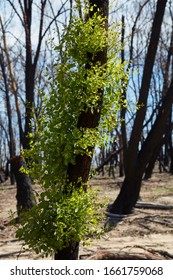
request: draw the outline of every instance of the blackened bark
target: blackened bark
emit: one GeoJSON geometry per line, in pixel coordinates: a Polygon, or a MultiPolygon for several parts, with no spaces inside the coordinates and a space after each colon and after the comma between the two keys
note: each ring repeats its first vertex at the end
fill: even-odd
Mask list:
{"type": "MultiPolygon", "coordinates": [[[[122,139],[120,147],[122,147],[122,151],[120,153],[120,166],[119,171],[120,177],[124,176],[124,172],[126,167],[126,162],[127,144],[127,140],[126,125],[125,121],[126,115],[126,108],[127,107],[123,106],[123,101],[126,101],[126,87],[124,87],[123,90],[122,97],[121,95],[122,100],[122,104],[120,114],[120,119],[122,123],[121,124],[121,137],[122,139]]],[[[124,44],[125,28],[125,20],[123,15],[122,17],[122,32],[121,41],[122,45],[124,44]]],[[[125,60],[124,53],[124,47],[121,52],[121,58],[123,64],[125,60]]]]}
{"type": "MultiPolygon", "coordinates": [[[[81,178],[83,183],[87,182],[92,158],[86,155],[82,155],[84,156],[78,155],[76,158],[76,163],[75,165],[69,164],[68,169],[68,175],[69,181],[73,183],[77,183],[78,179],[81,178]]],[[[79,129],[82,128],[95,128],[98,126],[100,118],[102,103],[102,98],[103,90],[100,90],[99,94],[100,96],[99,104],[97,109],[96,107],[93,113],[89,108],[85,111],[82,112],[79,117],[77,126],[79,129]]],[[[103,17],[108,18],[108,0],[106,1],[101,0],[101,1],[94,0],[90,0],[90,6],[97,6],[89,13],[89,17],[92,17],[95,12],[96,12],[98,8],[102,13],[103,17]]],[[[106,48],[101,51],[97,53],[93,61],[93,55],[89,53],[88,54],[88,63],[86,64],[86,68],[90,69],[90,62],[97,64],[100,61],[100,65],[104,65],[106,63],[107,59],[107,50],[106,48]]],[[[92,154],[94,148],[91,142],[91,147],[89,147],[89,148],[92,154]]],[[[105,29],[107,30],[108,26],[108,22],[106,20],[105,22],[105,29]]]]}
{"type": "MultiPolygon", "coordinates": [[[[4,60],[3,54],[1,52],[0,55],[0,64],[2,73],[3,81],[4,81],[5,93],[6,105],[8,121],[8,125],[9,141],[9,151],[10,157],[13,157],[15,154],[16,149],[15,145],[15,141],[14,136],[12,124],[12,112],[11,108],[10,95],[8,83],[8,77],[4,60]]],[[[14,178],[12,174],[10,174],[11,185],[15,184],[14,183],[14,178]]],[[[3,26],[1,21],[1,27],[3,26]]],[[[3,33],[4,35],[4,32],[3,33]]]]}
{"type": "Polygon", "coordinates": [[[26,211],[32,208],[35,203],[36,203],[34,195],[32,188],[31,180],[29,176],[25,173],[21,172],[20,169],[22,167],[26,168],[26,164],[24,160],[21,156],[16,156],[18,157],[14,157],[10,160],[11,166],[11,168],[16,180],[17,190],[16,196],[17,202],[17,209],[18,217],[24,211],[26,211]]]}
{"type": "Polygon", "coordinates": [[[170,169],[169,170],[170,174],[172,174],[173,176],[173,149],[171,148],[170,156],[171,158],[170,169]]]}
{"type": "Polygon", "coordinates": [[[118,196],[114,202],[109,208],[109,210],[111,213],[120,214],[129,214],[133,212],[133,208],[135,204],[139,197],[140,190],[142,177],[143,173],[136,167],[136,169],[139,171],[133,177],[133,173],[131,177],[127,176],[125,177],[122,187],[118,196]]]}
{"type": "Polygon", "coordinates": [[[54,259],[57,260],[76,260],[78,259],[79,249],[79,242],[73,241],[69,244],[69,246],[63,249],[57,253],[55,254],[54,259]]]}
{"type": "MultiPolygon", "coordinates": [[[[152,133],[146,138],[148,139],[144,144],[139,155],[138,148],[141,136],[141,134],[146,113],[148,95],[152,73],[155,57],[159,40],[160,32],[162,23],[167,0],[158,0],[157,5],[155,16],[153,22],[151,35],[145,62],[143,75],[138,104],[142,106],[137,112],[132,131],[127,152],[126,165],[126,172],[124,181],[122,187],[118,196],[109,210],[113,213],[127,214],[131,212],[139,196],[142,178],[144,172],[147,164],[151,157],[153,149],[158,140],[158,136],[154,134],[155,130],[152,129],[152,133]],[[152,145],[150,147],[146,147],[148,140],[152,141],[152,145]],[[153,138],[156,143],[153,143],[153,138]]],[[[164,129],[161,124],[160,131],[161,133],[160,138],[164,129]]],[[[157,120],[161,121],[159,115],[157,120]]],[[[165,120],[161,119],[163,120],[165,126],[165,120]]],[[[169,96],[170,100],[172,98],[169,96]]]]}
{"type": "Polygon", "coordinates": [[[163,160],[163,165],[166,172],[166,166],[168,166],[169,159],[170,159],[171,146],[172,144],[171,130],[172,123],[171,125],[172,115],[172,111],[168,118],[168,120],[166,123],[164,131],[162,136],[160,139],[158,138],[157,144],[156,144],[149,162],[146,168],[145,173],[144,179],[148,179],[151,178],[152,172],[154,168],[155,164],[156,161],[159,155],[159,151],[160,153],[161,156],[161,153],[163,145],[165,146],[164,151],[164,156],[159,158],[160,163],[160,165],[163,160]]]}
{"type": "Polygon", "coordinates": [[[155,164],[156,161],[158,157],[159,153],[160,150],[162,145],[162,141],[159,141],[159,142],[156,148],[154,149],[153,154],[145,170],[145,172],[144,179],[147,180],[150,178],[151,178],[152,174],[155,164]]]}
{"type": "Polygon", "coordinates": [[[43,36],[43,24],[45,11],[46,1],[41,1],[41,10],[39,26],[38,44],[37,45],[35,56],[33,58],[33,54],[31,38],[32,13],[32,7],[33,1],[26,1],[24,0],[24,5],[21,9],[23,13],[23,24],[25,31],[25,41],[26,49],[25,70],[25,90],[26,98],[25,127],[23,137],[21,138],[22,142],[23,148],[26,149],[30,148],[30,140],[28,136],[32,131],[31,122],[33,114],[32,109],[33,111],[34,101],[35,76],[37,65],[40,53],[42,41],[45,34],[43,36]]]}
{"type": "Polygon", "coordinates": [[[8,177],[7,176],[6,172],[1,166],[0,168],[0,183],[2,183],[6,181],[8,177]]]}
{"type": "Polygon", "coordinates": [[[25,66],[25,83],[26,99],[25,126],[23,143],[23,148],[25,149],[29,148],[29,142],[28,135],[31,131],[32,108],[34,100],[34,84],[35,70],[32,63],[32,52],[31,37],[31,33],[32,13],[32,1],[28,1],[31,3],[27,3],[27,1],[24,1],[23,15],[25,32],[26,53],[25,66]]]}
{"type": "Polygon", "coordinates": [[[161,27],[167,0],[158,0],[157,5],[155,16],[153,22],[152,29],[149,46],[148,47],[148,51],[146,56],[143,74],[141,87],[140,92],[138,103],[139,106],[141,106],[139,110],[137,110],[136,116],[133,127],[127,153],[127,163],[129,172],[131,173],[131,170],[129,170],[129,164],[131,161],[131,165],[134,169],[136,163],[138,151],[138,147],[141,137],[141,135],[143,127],[143,123],[145,118],[147,106],[147,102],[150,84],[154,62],[158,45],[160,34],[161,27]]]}
{"type": "Polygon", "coordinates": [[[134,173],[130,175],[125,177],[121,190],[117,198],[109,209],[113,213],[124,214],[128,214],[132,212],[136,202],[138,199],[140,191],[142,178],[145,171],[146,166],[151,159],[153,154],[153,150],[157,149],[158,142],[162,139],[163,134],[165,130],[166,123],[171,111],[173,102],[173,79],[164,99],[162,105],[159,110],[159,112],[154,124],[142,146],[141,150],[138,154],[134,173]]]}
{"type": "MultiPolygon", "coordinates": [[[[81,179],[82,183],[86,183],[88,179],[92,158],[85,154],[76,156],[75,165],[71,164],[68,165],[67,176],[69,183],[75,184],[77,188],[80,184],[78,184],[79,177],[81,179]]],[[[88,128],[96,128],[99,124],[102,102],[102,98],[103,90],[100,90],[99,94],[100,98],[98,106],[93,113],[89,108],[81,113],[79,117],[77,126],[79,129],[88,128]]],[[[55,254],[56,259],[78,259],[78,242],[71,241],[69,247],[60,251],[55,254]]],[[[90,6],[94,7],[93,11],[89,11],[89,17],[92,17],[96,11],[100,11],[103,17],[108,18],[108,0],[99,0],[101,1],[95,0],[90,0],[90,6]]],[[[107,60],[107,50],[105,47],[102,51],[98,52],[93,59],[93,55],[88,52],[88,63],[86,64],[86,68],[90,69],[90,62],[95,63],[100,63],[100,65],[104,65],[107,60]]],[[[91,142],[91,146],[87,148],[93,153],[94,149],[91,142]]],[[[105,28],[107,31],[108,25],[107,20],[105,20],[105,28]]]]}

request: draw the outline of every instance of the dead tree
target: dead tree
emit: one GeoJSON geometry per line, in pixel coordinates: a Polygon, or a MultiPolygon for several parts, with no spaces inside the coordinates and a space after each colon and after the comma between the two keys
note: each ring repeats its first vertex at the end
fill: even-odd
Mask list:
{"type": "Polygon", "coordinates": [[[137,111],[127,151],[126,158],[125,178],[120,192],[118,196],[112,205],[110,210],[112,213],[123,214],[127,214],[131,213],[139,197],[141,185],[142,178],[147,164],[150,160],[153,150],[160,137],[162,137],[167,119],[172,106],[173,98],[172,99],[173,80],[169,88],[161,106],[155,123],[142,147],[141,151],[139,153],[139,144],[141,137],[142,130],[147,108],[147,102],[149,91],[153,68],[157,49],[158,45],[163,18],[167,1],[165,0],[158,0],[155,15],[153,22],[150,40],[146,57],[145,62],[138,104],[142,107],[137,111]]]}
{"type": "Polygon", "coordinates": [[[11,166],[12,171],[15,177],[17,189],[16,197],[17,201],[17,212],[19,217],[21,213],[22,212],[31,209],[36,202],[32,188],[31,180],[29,176],[23,171],[20,169],[22,168],[26,169],[26,163],[23,158],[24,157],[18,156],[16,157],[14,157],[10,160],[11,166]]]}

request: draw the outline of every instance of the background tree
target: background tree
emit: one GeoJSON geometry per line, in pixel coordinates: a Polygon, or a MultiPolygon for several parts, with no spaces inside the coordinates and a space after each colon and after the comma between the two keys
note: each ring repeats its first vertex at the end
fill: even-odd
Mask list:
{"type": "MultiPolygon", "coordinates": [[[[171,51],[172,47],[172,7],[171,2],[167,3],[160,2],[160,4],[165,10],[165,16],[163,21],[160,17],[160,27],[162,25],[155,41],[155,55],[154,52],[154,43],[151,48],[152,30],[156,17],[159,22],[159,17],[155,14],[160,1],[144,1],[131,1],[122,3],[123,7],[127,7],[128,13],[124,15],[126,20],[125,30],[128,32],[131,27],[131,38],[129,46],[129,53],[125,43],[125,54],[130,60],[129,67],[130,71],[129,84],[126,90],[126,101],[128,105],[127,110],[123,108],[124,113],[122,125],[113,131],[114,138],[117,144],[117,150],[114,152],[112,147],[96,170],[98,170],[118,156],[118,162],[121,166],[121,154],[125,155],[127,166],[125,163],[125,177],[122,188],[118,197],[115,201],[110,210],[115,213],[127,213],[131,212],[138,198],[144,172],[145,178],[150,177],[156,161],[159,158],[160,165],[165,171],[169,169],[168,165],[171,157],[170,153],[172,145],[172,112],[172,106],[171,95],[167,105],[166,111],[170,111],[169,116],[164,126],[160,117],[160,110],[165,108],[164,101],[165,97],[171,89],[172,61],[171,51]],[[125,127],[127,134],[128,145],[122,143],[123,127],[125,127]],[[160,118],[160,131],[154,137],[155,125],[160,118]],[[133,6],[137,13],[132,15],[128,8],[133,9],[133,6]],[[128,17],[131,17],[132,26],[128,27],[128,17]],[[136,101],[138,110],[134,113],[134,105],[136,101]],[[146,72],[148,77],[148,82],[144,81],[146,72]],[[155,143],[151,144],[151,138],[155,139],[155,143]],[[153,60],[149,55],[149,51],[153,56],[153,60]],[[143,151],[147,151],[146,144],[149,151],[145,154],[143,151]],[[143,71],[143,77],[141,74],[143,71]],[[146,62],[149,57],[150,59],[146,62]],[[155,20],[153,18],[154,14],[155,20]]],[[[158,29],[159,23],[156,27],[158,29]]]]}
{"type": "MultiPolygon", "coordinates": [[[[49,53],[47,41],[49,40],[49,36],[53,37],[52,31],[54,27],[60,28],[61,23],[57,24],[58,20],[66,11],[68,9],[67,0],[55,5],[55,2],[45,1],[14,1],[8,0],[5,4],[1,3],[1,35],[2,39],[1,48],[1,62],[3,61],[5,72],[6,70],[6,82],[3,78],[1,81],[1,94],[3,97],[2,101],[5,101],[5,95],[2,94],[8,86],[9,97],[9,101],[11,105],[12,112],[11,116],[4,109],[1,112],[1,118],[3,123],[7,122],[6,118],[11,119],[11,127],[7,143],[9,143],[9,147],[7,147],[7,159],[20,154],[21,149],[28,147],[29,143],[28,133],[32,132],[30,124],[34,122],[34,118],[38,117],[41,104],[41,97],[38,93],[38,88],[43,86],[45,79],[42,69],[51,64],[49,63],[45,66],[46,61],[49,55],[49,61],[51,61],[51,54],[49,53]],[[15,144],[10,141],[15,142],[16,150],[13,148],[13,152],[10,152],[15,144]],[[38,27],[38,29],[34,29],[35,23],[38,27]],[[33,118],[33,110],[35,114],[33,118]],[[12,140],[10,135],[13,135],[12,140]]],[[[1,108],[5,107],[6,102],[2,102],[1,108]]]]}
{"type": "Polygon", "coordinates": [[[137,110],[135,119],[128,147],[126,157],[127,155],[126,161],[125,178],[119,195],[116,200],[113,204],[111,208],[111,212],[116,212],[124,214],[130,213],[137,200],[139,196],[141,182],[143,173],[140,169],[140,163],[146,159],[138,158],[139,144],[141,137],[142,130],[147,108],[147,101],[151,79],[153,67],[159,40],[161,27],[162,22],[167,1],[160,1],[158,0],[157,7],[152,27],[151,35],[147,53],[145,63],[141,85],[140,93],[138,102],[139,110],[137,110]]]}
{"type": "MultiPolygon", "coordinates": [[[[2,42],[0,48],[0,65],[3,79],[1,79],[1,93],[3,97],[3,102],[1,106],[4,110],[1,114],[2,126],[4,130],[4,137],[7,137],[6,143],[7,147],[6,152],[6,162],[12,163],[11,168],[14,172],[17,182],[17,199],[21,189],[21,197],[23,197],[22,207],[26,209],[32,206],[32,194],[31,182],[25,175],[25,180],[22,185],[22,179],[19,184],[18,178],[24,178],[20,173],[20,166],[21,160],[19,156],[22,149],[29,148],[29,135],[35,127],[31,125],[39,116],[42,99],[37,89],[45,83],[45,78],[42,69],[50,64],[45,65],[45,59],[48,55],[48,50],[46,47],[46,35],[48,41],[48,33],[51,33],[51,29],[56,21],[66,10],[65,6],[68,1],[64,1],[59,5],[54,6],[50,1],[36,1],[26,0],[13,2],[8,0],[3,11],[12,10],[8,17],[4,16],[7,13],[3,12],[0,21],[2,42]],[[22,34],[18,38],[14,31],[10,37],[11,31],[10,26],[14,24],[13,22],[17,22],[17,28],[22,34]],[[33,21],[34,16],[37,22],[38,30],[35,36],[33,21]],[[42,47],[44,44],[44,50],[42,47]]],[[[14,177],[11,173],[11,183],[14,184],[14,177]]],[[[22,203],[18,200],[17,205],[22,203]]]]}

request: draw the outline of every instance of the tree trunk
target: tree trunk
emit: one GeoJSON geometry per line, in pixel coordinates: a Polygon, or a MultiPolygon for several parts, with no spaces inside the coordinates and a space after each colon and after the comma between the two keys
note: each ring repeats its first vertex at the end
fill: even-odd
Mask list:
{"type": "Polygon", "coordinates": [[[17,202],[17,209],[18,217],[24,211],[26,211],[31,208],[33,207],[33,206],[36,202],[32,188],[31,180],[29,176],[25,173],[21,172],[20,169],[22,167],[26,168],[26,164],[24,160],[21,156],[16,156],[18,157],[14,157],[10,160],[11,166],[11,168],[16,180],[17,188],[17,192],[16,196],[17,202]]]}
{"type": "MultiPolygon", "coordinates": [[[[10,158],[11,158],[15,155],[16,151],[14,133],[13,133],[12,114],[11,103],[10,99],[10,95],[8,77],[8,72],[6,64],[6,60],[5,62],[4,57],[5,59],[4,52],[7,58],[7,66],[8,64],[8,50],[6,40],[5,30],[4,27],[1,17],[0,18],[0,23],[2,31],[2,35],[3,45],[0,55],[0,63],[5,90],[6,107],[7,111],[8,123],[9,143],[9,150],[10,158]]],[[[13,186],[14,182],[14,178],[12,174],[10,172],[10,177],[11,183],[13,186]]]]}
{"type": "MultiPolygon", "coordinates": [[[[150,155],[142,154],[145,158],[145,166],[138,151],[139,142],[141,138],[141,135],[146,112],[148,95],[154,62],[158,44],[159,40],[160,32],[162,23],[167,0],[158,0],[157,5],[155,16],[153,22],[151,36],[145,61],[143,76],[141,86],[139,99],[138,103],[141,108],[137,112],[132,131],[126,156],[126,160],[125,177],[121,190],[117,198],[110,209],[111,212],[114,213],[126,214],[131,213],[132,209],[136,202],[139,196],[142,177],[145,170],[146,165],[152,154],[152,150],[148,151],[150,155]]],[[[157,144],[158,139],[156,139],[157,144]]],[[[154,143],[152,147],[153,150],[154,143]]]]}
{"type": "Polygon", "coordinates": [[[55,253],[54,259],[57,260],[76,260],[78,259],[79,251],[79,242],[72,241],[69,245],[70,246],[63,249],[57,253],[55,253]]]}
{"type": "MultiPolygon", "coordinates": [[[[6,72],[4,58],[2,53],[0,53],[0,63],[3,79],[4,80],[5,92],[6,105],[8,121],[8,125],[9,143],[9,151],[10,157],[13,157],[15,154],[15,142],[13,130],[12,123],[12,112],[11,107],[10,96],[8,84],[8,77],[6,72]]],[[[14,178],[12,174],[10,173],[11,186],[12,185],[14,184],[14,178]]]]}
{"type": "MultiPolygon", "coordinates": [[[[119,175],[120,177],[124,176],[124,172],[126,167],[126,162],[127,144],[127,140],[126,123],[125,121],[126,117],[126,108],[123,104],[121,107],[120,115],[121,127],[121,143],[120,147],[122,147],[122,151],[120,151],[120,160],[119,175]]],[[[124,44],[125,26],[125,24],[124,15],[123,17],[122,15],[122,31],[121,42],[123,46],[124,44]]],[[[126,100],[126,93],[127,87],[123,88],[122,99],[122,105],[126,100]]],[[[122,49],[121,54],[121,58],[123,64],[125,60],[124,53],[124,49],[122,49]]]]}
{"type": "Polygon", "coordinates": [[[146,166],[151,159],[153,154],[153,150],[157,148],[158,143],[162,137],[165,130],[165,126],[171,110],[173,102],[173,79],[172,81],[164,99],[163,98],[162,106],[160,107],[158,115],[154,124],[142,146],[141,150],[138,154],[138,158],[137,159],[135,168],[133,173],[128,173],[128,176],[126,176],[124,181],[120,192],[117,198],[114,202],[110,208],[110,212],[114,213],[123,214],[127,214],[131,213],[139,196],[141,185],[143,175],[145,171],[146,166]]]}
{"type": "MultiPolygon", "coordinates": [[[[85,154],[76,156],[75,165],[71,164],[68,165],[67,175],[68,181],[77,187],[81,187],[81,183],[78,183],[78,179],[81,178],[82,183],[85,184],[88,180],[89,173],[92,159],[93,158],[89,156],[85,154]]],[[[77,127],[80,128],[95,128],[98,126],[100,118],[100,110],[95,109],[93,113],[89,107],[87,110],[82,112],[79,117],[77,127]]],[[[55,259],[78,259],[78,249],[79,243],[72,240],[71,239],[69,247],[57,252],[55,255],[55,259]]],[[[89,17],[92,17],[95,12],[99,9],[103,17],[108,18],[108,0],[90,0],[90,6],[94,7],[93,11],[90,10],[89,17]]],[[[107,60],[107,49],[105,48],[104,50],[99,52],[95,57],[94,62],[92,54],[88,53],[88,62],[85,67],[89,69],[90,67],[90,59],[95,63],[100,62],[100,65],[104,65],[107,60]]],[[[100,96],[100,106],[102,106],[102,98],[103,90],[100,90],[99,94],[100,96]]],[[[93,154],[94,148],[92,145],[88,148],[93,154]]],[[[108,25],[107,20],[105,20],[105,28],[107,31],[108,25]]]]}
{"type": "Polygon", "coordinates": [[[157,159],[161,148],[163,143],[162,142],[162,138],[161,141],[160,140],[157,144],[157,146],[153,151],[153,153],[151,158],[145,170],[145,174],[144,179],[146,180],[150,178],[151,178],[152,174],[155,164],[155,163],[157,159]]]}
{"type": "MultiPolygon", "coordinates": [[[[31,123],[33,116],[34,98],[35,78],[36,70],[39,57],[41,48],[42,41],[45,35],[49,28],[47,30],[43,35],[43,27],[44,17],[45,11],[46,1],[41,1],[40,13],[40,17],[38,33],[39,33],[38,37],[38,41],[35,55],[33,56],[32,42],[31,37],[32,15],[33,10],[32,5],[33,5],[33,1],[24,1],[24,6],[22,7],[23,17],[23,24],[25,32],[25,44],[26,48],[25,69],[25,92],[26,96],[25,117],[25,126],[24,133],[22,139],[22,144],[24,149],[26,149],[30,148],[30,140],[28,136],[32,132],[32,128],[31,123]]],[[[50,23],[49,27],[52,25],[50,23]]]]}
{"type": "Polygon", "coordinates": [[[25,126],[23,144],[22,142],[23,146],[24,149],[28,149],[30,147],[28,135],[32,132],[31,124],[32,116],[32,110],[34,99],[34,86],[35,70],[33,66],[32,59],[32,51],[31,34],[32,14],[32,1],[30,1],[29,5],[24,4],[23,17],[25,25],[24,24],[25,32],[25,40],[26,48],[25,69],[25,91],[26,95],[25,122],[25,126]]]}
{"type": "Polygon", "coordinates": [[[171,147],[171,153],[170,154],[171,158],[170,169],[169,170],[170,174],[172,174],[173,176],[173,149],[171,147]]]}
{"type": "Polygon", "coordinates": [[[114,202],[109,208],[109,210],[111,213],[118,214],[122,214],[122,215],[126,214],[130,214],[133,212],[133,208],[137,201],[139,197],[141,182],[142,178],[142,174],[141,173],[137,173],[139,174],[136,174],[130,178],[128,177],[130,176],[124,178],[123,184],[121,188],[121,190],[118,196],[114,202]]]}
{"type": "Polygon", "coordinates": [[[135,167],[138,151],[138,146],[141,139],[141,136],[143,127],[143,123],[145,118],[147,106],[147,102],[150,84],[156,53],[159,40],[160,33],[162,22],[167,0],[158,0],[157,5],[157,7],[153,23],[150,41],[148,48],[148,51],[146,56],[144,68],[142,81],[139,98],[138,103],[139,106],[141,106],[139,110],[137,110],[136,116],[133,127],[127,153],[127,157],[126,161],[129,169],[129,162],[131,165],[133,169],[135,167]]]}

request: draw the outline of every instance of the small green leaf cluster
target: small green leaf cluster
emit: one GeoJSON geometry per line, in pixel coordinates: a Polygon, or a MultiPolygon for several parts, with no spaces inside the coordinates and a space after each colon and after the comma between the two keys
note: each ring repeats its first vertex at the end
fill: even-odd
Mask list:
{"type": "Polygon", "coordinates": [[[100,210],[96,204],[96,201],[93,196],[95,195],[93,191],[84,192],[83,188],[71,190],[66,193],[56,191],[58,190],[48,190],[40,195],[39,204],[34,206],[27,214],[23,214],[22,227],[17,230],[17,237],[24,239],[28,246],[34,250],[37,254],[40,253],[47,255],[51,254],[69,246],[70,239],[71,240],[78,242],[82,240],[86,243],[88,242],[91,235],[95,234],[99,235],[101,233],[98,228],[98,217],[100,220],[100,210]],[[99,215],[96,215],[96,208],[99,212],[99,215]]]}
{"type": "Polygon", "coordinates": [[[66,47],[66,54],[73,58],[73,61],[75,61],[80,64],[86,63],[88,62],[88,58],[87,54],[89,53],[92,54],[93,58],[98,52],[103,50],[103,48],[107,46],[107,33],[104,27],[105,22],[105,18],[99,14],[95,13],[92,18],[90,18],[85,22],[81,19],[74,17],[73,18],[69,31],[63,39],[66,47]]]}
{"type": "Polygon", "coordinates": [[[69,184],[67,177],[67,173],[69,164],[75,164],[76,156],[86,154],[92,157],[92,151],[96,145],[101,146],[108,132],[112,130],[116,125],[117,113],[121,103],[121,93],[123,89],[122,80],[124,84],[128,77],[124,72],[124,67],[119,58],[119,52],[121,48],[117,27],[110,28],[107,33],[104,27],[105,20],[99,13],[95,13],[92,18],[85,21],[80,18],[74,17],[66,33],[63,37],[59,46],[56,46],[54,50],[57,54],[57,60],[54,66],[54,76],[48,76],[48,80],[50,87],[49,94],[45,94],[44,104],[40,119],[38,121],[36,135],[30,135],[31,139],[31,149],[24,152],[26,157],[34,159],[29,167],[29,171],[32,177],[42,186],[44,190],[39,198],[39,204],[34,206],[23,221],[21,228],[18,229],[17,236],[24,239],[27,244],[34,249],[37,253],[42,252],[51,253],[68,246],[70,240],[80,241],[85,239],[89,235],[97,229],[95,227],[99,220],[96,204],[91,191],[84,192],[82,188],[78,188],[74,185],[69,184]],[[78,127],[79,116],[83,113],[89,112],[92,114],[97,111],[99,113],[101,121],[97,127],[78,127]],[[103,51],[107,51],[108,57],[107,61],[102,65],[96,61],[97,54],[103,51]]]}

